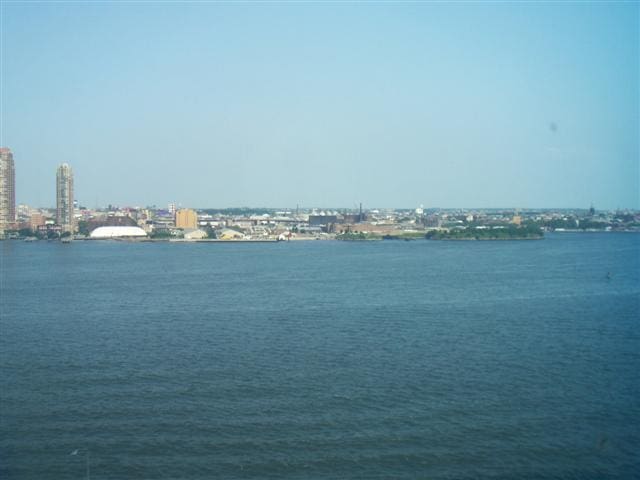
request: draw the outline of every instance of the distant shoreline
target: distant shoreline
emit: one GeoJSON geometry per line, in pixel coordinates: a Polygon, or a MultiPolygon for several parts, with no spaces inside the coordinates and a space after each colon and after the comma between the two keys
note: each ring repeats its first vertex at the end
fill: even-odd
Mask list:
{"type": "Polygon", "coordinates": [[[446,237],[438,238],[430,238],[425,240],[432,241],[507,241],[536,240],[544,240],[545,238],[543,235],[538,237],[508,237],[500,238],[496,237],[478,238],[473,237],[463,238],[446,237]]]}
{"type": "Polygon", "coordinates": [[[640,234],[640,230],[627,229],[613,230],[586,230],[576,229],[574,230],[556,230],[545,232],[545,235],[538,236],[488,237],[463,236],[457,237],[444,234],[429,238],[424,235],[416,236],[389,235],[372,237],[358,238],[312,237],[295,237],[285,240],[279,240],[274,238],[260,239],[235,239],[231,240],[213,239],[202,239],[162,238],[136,237],[122,237],[100,238],[82,237],[74,238],[69,242],[62,242],[62,239],[38,239],[33,237],[15,238],[0,237],[0,241],[23,241],[28,243],[41,242],[50,243],[54,242],[69,243],[76,241],[109,241],[131,243],[216,243],[223,244],[246,243],[277,243],[317,241],[347,241],[351,242],[372,241],[413,241],[417,240],[436,241],[475,241],[544,240],[547,234],[609,234],[613,233],[640,234]]]}

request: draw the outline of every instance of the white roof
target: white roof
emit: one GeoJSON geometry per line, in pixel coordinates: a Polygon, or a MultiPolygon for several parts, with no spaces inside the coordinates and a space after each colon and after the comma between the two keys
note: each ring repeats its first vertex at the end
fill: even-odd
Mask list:
{"type": "Polygon", "coordinates": [[[129,226],[105,226],[97,228],[90,233],[90,238],[104,238],[127,237],[142,237],[147,235],[145,231],[139,227],[129,226]]]}

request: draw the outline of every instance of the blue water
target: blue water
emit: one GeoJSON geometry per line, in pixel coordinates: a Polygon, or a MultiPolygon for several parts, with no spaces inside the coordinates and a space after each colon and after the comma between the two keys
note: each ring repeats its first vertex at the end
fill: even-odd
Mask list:
{"type": "Polygon", "coordinates": [[[543,241],[461,242],[296,242],[272,244],[193,244],[97,242],[51,243],[1,242],[0,479],[86,479],[87,449],[91,479],[403,478],[408,479],[523,478],[640,479],[640,234],[551,234],[543,241]]]}

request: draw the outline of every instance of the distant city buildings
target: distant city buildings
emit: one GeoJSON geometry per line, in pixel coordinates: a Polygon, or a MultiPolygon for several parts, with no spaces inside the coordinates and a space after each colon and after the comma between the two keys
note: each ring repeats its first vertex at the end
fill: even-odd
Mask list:
{"type": "Polygon", "coordinates": [[[181,241],[238,240],[261,241],[319,239],[381,239],[446,238],[483,239],[500,237],[502,231],[515,235],[525,231],[628,231],[640,232],[640,210],[596,211],[593,205],[588,209],[425,209],[423,205],[413,209],[371,209],[364,211],[362,207],[351,209],[292,209],[246,208],[202,209],[177,208],[172,202],[167,210],[154,207],[114,206],[91,209],[80,206],[74,198],[74,177],[72,168],[66,163],[59,166],[56,172],[56,208],[33,208],[26,204],[15,205],[15,175],[13,155],[9,148],[0,148],[0,239],[61,239],[68,243],[67,235],[78,232],[74,239],[129,237],[148,237],[149,241],[162,240],[181,241]]]}
{"type": "Polygon", "coordinates": [[[73,232],[75,227],[73,188],[73,172],[71,168],[68,164],[64,163],[57,168],[56,183],[56,222],[61,228],[62,232],[73,232]]]}
{"type": "Polygon", "coordinates": [[[197,215],[195,211],[190,209],[181,209],[175,212],[175,227],[183,229],[193,229],[197,228],[198,224],[197,219],[197,215]]]}
{"type": "Polygon", "coordinates": [[[3,235],[6,229],[13,228],[16,219],[15,196],[15,173],[13,155],[9,148],[2,147],[0,150],[0,235],[3,235]]]}
{"type": "Polygon", "coordinates": [[[29,228],[33,231],[37,231],[38,228],[45,225],[46,221],[46,217],[41,213],[39,212],[35,212],[30,215],[29,220],[29,228]]]}
{"type": "MultiPolygon", "coordinates": [[[[109,205],[108,208],[81,208],[76,214],[75,239],[97,238],[90,234],[99,227],[140,227],[147,233],[149,241],[170,241],[237,240],[261,241],[323,239],[402,239],[423,238],[428,235],[472,238],[497,236],[503,230],[507,233],[516,229],[541,229],[545,231],[640,231],[640,211],[626,210],[590,212],[586,209],[462,209],[420,208],[422,215],[414,209],[371,209],[364,211],[344,209],[340,211],[333,209],[299,209],[290,211],[279,209],[255,208],[196,209],[180,209],[173,216],[165,209],[109,205]]],[[[16,206],[16,220],[13,226],[5,231],[4,238],[40,238],[57,239],[70,230],[63,217],[57,222],[57,208],[33,208],[26,205],[16,206]]]]}

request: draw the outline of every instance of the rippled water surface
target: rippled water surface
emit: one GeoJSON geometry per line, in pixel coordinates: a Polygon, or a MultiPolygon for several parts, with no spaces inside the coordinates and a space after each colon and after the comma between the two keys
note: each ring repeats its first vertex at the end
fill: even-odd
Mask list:
{"type": "Polygon", "coordinates": [[[51,243],[1,242],[0,475],[2,479],[86,479],[87,459],[92,479],[374,478],[439,479],[478,478],[640,478],[640,234],[554,234],[541,241],[468,242],[296,242],[272,244],[193,244],[97,242],[51,243]]]}

